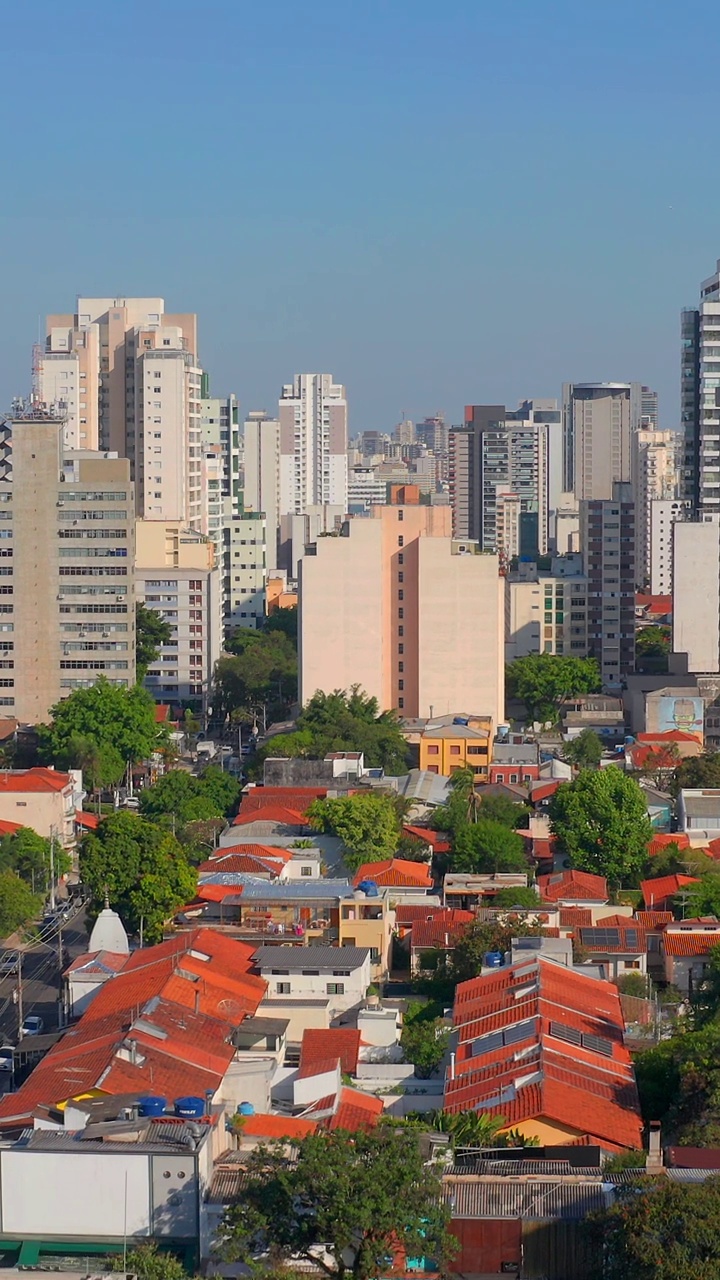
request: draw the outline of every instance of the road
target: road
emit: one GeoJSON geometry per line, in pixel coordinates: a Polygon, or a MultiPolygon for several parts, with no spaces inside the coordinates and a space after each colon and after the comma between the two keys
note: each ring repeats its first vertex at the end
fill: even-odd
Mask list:
{"type": "MultiPolygon", "coordinates": [[[[58,961],[58,942],[56,933],[45,943],[29,944],[23,953],[23,1015],[34,1014],[43,1018],[46,1033],[58,1028],[58,1001],[60,990],[60,967],[58,961]]],[[[16,1044],[18,1037],[18,1007],[12,996],[17,984],[17,977],[8,976],[0,979],[0,1038],[2,1042],[16,1044]]],[[[64,926],[62,941],[72,959],[83,952],[87,945],[87,932],[85,922],[85,911],[82,911],[64,926]]]]}

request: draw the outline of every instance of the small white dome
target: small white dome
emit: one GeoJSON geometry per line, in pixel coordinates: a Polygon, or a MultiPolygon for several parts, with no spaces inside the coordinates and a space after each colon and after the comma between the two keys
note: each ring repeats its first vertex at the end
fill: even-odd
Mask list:
{"type": "Polygon", "coordinates": [[[99,914],[91,932],[87,953],[92,954],[102,951],[107,951],[119,954],[129,954],[129,944],[127,934],[118,913],[106,906],[99,914]]]}

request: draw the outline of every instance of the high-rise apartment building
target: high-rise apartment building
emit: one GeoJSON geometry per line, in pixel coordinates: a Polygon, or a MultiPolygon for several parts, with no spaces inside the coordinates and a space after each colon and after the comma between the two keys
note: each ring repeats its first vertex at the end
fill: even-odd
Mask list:
{"type": "Polygon", "coordinates": [[[225,499],[223,568],[224,573],[223,596],[224,621],[227,632],[239,627],[256,629],[265,617],[267,573],[267,547],[266,518],[263,512],[249,511],[236,511],[231,499],[225,499]]]}
{"type": "Polygon", "coordinates": [[[720,562],[720,515],[707,515],[701,521],[676,522],[673,528],[673,559],[672,644],[673,652],[687,654],[689,671],[693,673],[716,673],[720,671],[720,576],[718,569],[720,562]]]}
{"type": "Polygon", "coordinates": [[[720,513],[720,259],[715,273],[702,282],[698,307],[683,310],[681,333],[681,417],[683,438],[681,496],[691,501],[693,511],[703,516],[720,513]]]}
{"type": "Polygon", "coordinates": [[[550,573],[539,572],[535,565],[521,565],[516,573],[509,574],[505,580],[505,655],[507,663],[526,655],[543,653],[584,657],[587,653],[587,584],[580,554],[571,554],[553,559],[550,573]]]}
{"type": "Polygon", "coordinates": [[[673,551],[674,529],[675,523],[691,520],[691,505],[687,499],[653,500],[650,505],[650,548],[649,571],[649,590],[652,595],[671,595],[673,591],[673,551]]]}
{"type": "Polygon", "coordinates": [[[13,421],[13,480],[0,482],[0,655],[0,704],[20,721],[35,724],[47,721],[51,706],[77,688],[90,686],[103,674],[110,682],[130,686],[135,683],[134,534],[134,497],[128,462],[112,454],[86,450],[65,452],[63,421],[36,413],[31,419],[13,421]]]}
{"type": "Polygon", "coordinates": [[[614,483],[631,481],[632,435],[641,426],[642,404],[642,389],[640,383],[579,383],[563,385],[563,489],[574,493],[578,500],[610,500],[614,483]]]}
{"type": "Polygon", "coordinates": [[[652,520],[652,506],[656,501],[673,499],[677,493],[676,432],[641,428],[634,433],[632,440],[632,476],[633,492],[636,509],[636,563],[637,585],[642,587],[649,584],[651,574],[652,520]]]}
{"type": "Polygon", "coordinates": [[[278,548],[281,511],[280,506],[280,422],[261,411],[250,411],[244,423],[244,484],[243,505],[246,512],[261,512],[265,514],[266,528],[266,560],[268,573],[272,573],[278,568],[278,548]]]}
{"type": "Polygon", "coordinates": [[[147,519],[184,521],[199,529],[202,523],[201,408],[202,371],[197,358],[197,316],[165,313],[163,299],[79,298],[75,314],[47,316],[46,350],[40,358],[38,385],[41,398],[48,404],[56,400],[67,402],[66,441],[69,447],[110,449],[129,459],[135,486],[137,514],[147,519]]]}
{"type": "Polygon", "coordinates": [[[476,542],[452,538],[450,508],[420,504],[418,491],[399,490],[392,504],[372,508],[369,517],[347,520],[340,536],[319,538],[300,561],[300,654],[301,700],[306,703],[318,688],[326,692],[359,684],[385,709],[395,708],[405,717],[429,716],[467,710],[490,715],[496,724],[504,716],[504,588],[496,555],[480,554],[476,542]]]}
{"type": "Polygon", "coordinates": [[[214,545],[209,539],[182,523],[138,520],[136,524],[136,562],[135,581],[138,600],[161,615],[171,628],[171,636],[146,674],[145,685],[157,702],[188,705],[205,714],[210,700],[214,668],[222,649],[223,634],[221,582],[222,570],[216,562],[214,545]]]}
{"type": "Polygon", "coordinates": [[[604,689],[616,689],[620,687],[623,677],[634,670],[635,652],[635,510],[631,485],[616,483],[613,487],[613,496],[606,500],[584,500],[580,504],[581,527],[581,544],[587,587],[587,633],[588,653],[596,658],[600,667],[602,681],[604,689]]]}
{"type": "Polygon", "coordinates": [[[334,382],[330,374],[300,374],[283,387],[278,412],[280,427],[280,515],[300,514],[309,506],[323,504],[347,506],[348,465],[347,460],[348,438],[348,414],[345,388],[334,382]]]}
{"type": "Polygon", "coordinates": [[[473,405],[465,407],[465,427],[451,429],[449,439],[449,475],[455,537],[477,539],[482,550],[499,552],[506,558],[535,552],[548,553],[548,535],[551,413],[559,417],[556,402],[524,401],[516,411],[508,411],[503,405],[473,405]],[[539,405],[554,405],[554,409],[539,409],[539,405]],[[517,519],[512,518],[516,507],[517,519]]]}
{"type": "MultiPolygon", "coordinates": [[[[239,425],[237,397],[233,394],[223,398],[214,397],[204,394],[200,402],[201,408],[200,420],[203,446],[218,446],[222,457],[222,496],[233,498],[238,505],[242,488],[241,468],[242,452],[242,438],[239,425]]],[[[203,375],[202,389],[205,393],[207,386],[207,375],[203,375]]]]}
{"type": "Polygon", "coordinates": [[[643,385],[641,389],[641,424],[643,428],[657,431],[659,428],[659,412],[658,393],[650,388],[643,385]]]}

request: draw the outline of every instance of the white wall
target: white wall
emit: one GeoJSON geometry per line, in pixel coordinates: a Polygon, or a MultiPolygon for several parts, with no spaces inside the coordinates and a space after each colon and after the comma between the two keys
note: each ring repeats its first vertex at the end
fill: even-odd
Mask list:
{"type": "Polygon", "coordinates": [[[3,1150],[0,1154],[0,1192],[2,1209],[0,1228],[5,1235],[81,1236],[90,1237],[123,1236],[125,1227],[125,1176],[127,1172],[127,1235],[148,1235],[150,1228],[149,1160],[147,1155],[114,1153],[110,1156],[99,1153],[42,1152],[3,1150]]]}
{"type": "MultiPolygon", "coordinates": [[[[281,953],[272,966],[268,965],[261,970],[261,975],[268,983],[268,997],[275,997],[287,1000],[325,998],[329,1001],[329,1015],[331,1019],[356,1006],[362,1001],[371,982],[371,973],[369,955],[361,966],[347,973],[343,966],[343,948],[338,948],[337,973],[326,969],[316,975],[293,972],[284,974],[279,972],[283,967],[281,953]],[[331,985],[343,984],[344,990],[343,994],[334,994],[326,989],[331,985]],[[278,984],[289,985],[290,991],[278,992],[278,984]]],[[[308,958],[308,968],[313,961],[308,958]]]]}
{"type": "Polygon", "coordinates": [[[720,517],[714,517],[699,523],[674,523],[673,531],[673,652],[688,654],[688,668],[690,672],[710,673],[720,671],[720,574],[718,568],[720,553],[720,517]]]}

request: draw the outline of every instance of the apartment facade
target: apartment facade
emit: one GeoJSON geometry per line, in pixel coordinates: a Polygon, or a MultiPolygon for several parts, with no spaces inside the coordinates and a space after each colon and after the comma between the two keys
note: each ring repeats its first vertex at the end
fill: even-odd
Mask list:
{"type": "Polygon", "coordinates": [[[65,434],[69,447],[109,449],[130,460],[138,516],[149,519],[182,520],[201,528],[203,501],[200,448],[202,443],[201,406],[202,371],[197,358],[197,316],[190,314],[167,314],[162,298],[78,298],[76,313],[47,316],[46,349],[40,360],[39,390],[46,404],[56,399],[67,404],[65,434]]]}
{"type": "Polygon", "coordinates": [[[673,498],[654,500],[650,503],[650,546],[649,569],[649,590],[652,595],[671,595],[673,590],[673,548],[674,524],[688,520],[691,516],[691,505],[688,499],[673,498]]]}
{"type": "Polygon", "coordinates": [[[524,554],[547,554],[551,463],[550,459],[551,419],[557,419],[555,426],[559,428],[559,412],[555,401],[525,401],[514,412],[501,405],[470,405],[465,408],[465,427],[451,430],[449,441],[449,476],[454,536],[477,540],[484,551],[496,551],[507,559],[524,554]]]}
{"type": "Polygon", "coordinates": [[[211,541],[182,523],[138,520],[136,524],[137,545],[135,582],[138,601],[159,613],[171,627],[172,635],[146,674],[145,686],[157,702],[187,705],[205,714],[211,697],[213,671],[222,649],[223,630],[221,568],[216,564],[214,547],[211,541]]]}
{"type": "Polygon", "coordinates": [[[610,690],[619,687],[623,676],[634,671],[635,643],[635,510],[631,484],[615,484],[611,500],[581,501],[581,540],[587,585],[587,635],[588,653],[596,658],[600,666],[603,687],[610,690]]]}
{"type": "Polygon", "coordinates": [[[51,707],[76,688],[92,686],[99,676],[128,687],[135,683],[135,621],[133,576],[134,540],[134,494],[127,460],[85,449],[64,455],[64,422],[35,414],[31,419],[13,421],[13,480],[0,482],[0,654],[0,705],[22,722],[34,724],[47,721],[51,707]]]}
{"type": "Polygon", "coordinates": [[[673,527],[672,649],[674,653],[686,653],[688,657],[688,671],[695,673],[715,673],[720,671],[720,576],[718,572],[720,561],[720,514],[689,522],[676,522],[673,527]]]}
{"type": "Polygon", "coordinates": [[[254,511],[234,512],[232,499],[226,499],[224,528],[223,577],[224,624],[227,631],[237,628],[256,628],[260,626],[266,612],[267,559],[267,525],[264,513],[254,511]]]}
{"type": "Polygon", "coordinates": [[[720,368],[720,259],[715,273],[701,283],[698,307],[685,309],[682,313],[681,328],[681,395],[682,459],[681,496],[689,500],[694,512],[703,516],[720,514],[720,368]]]}
{"type": "Polygon", "coordinates": [[[676,445],[677,439],[675,431],[659,431],[642,428],[635,432],[632,441],[632,478],[634,499],[636,508],[636,565],[637,585],[641,587],[650,583],[652,554],[652,505],[659,501],[671,501],[676,497],[677,489],[676,445]]]}
{"type": "Polygon", "coordinates": [[[588,583],[578,556],[569,556],[573,566],[573,573],[540,573],[536,571],[508,575],[505,581],[505,654],[507,663],[521,656],[543,653],[584,657],[587,653],[587,603],[588,583]]]}
{"type": "Polygon", "coordinates": [[[251,411],[245,420],[243,429],[244,441],[244,483],[243,502],[245,511],[264,512],[266,521],[267,539],[266,559],[268,571],[273,573],[278,567],[278,550],[280,518],[280,422],[263,411],[251,411]]]}
{"type": "Polygon", "coordinates": [[[377,698],[382,709],[396,708],[406,716],[431,716],[456,712],[458,706],[469,705],[480,709],[498,723],[504,714],[504,621],[503,588],[497,555],[480,553],[476,543],[452,538],[450,507],[422,505],[416,502],[372,507],[370,517],[348,520],[338,536],[319,538],[300,561],[300,666],[302,702],[309,700],[317,689],[328,692],[358,684],[377,698]]]}
{"type": "Polygon", "coordinates": [[[348,437],[348,411],[345,387],[334,382],[331,374],[310,373],[296,375],[291,383],[283,386],[278,411],[280,430],[280,515],[303,513],[308,506],[321,504],[339,505],[347,509],[348,468],[347,459],[348,437]]]}
{"type": "Polygon", "coordinates": [[[628,482],[631,478],[632,441],[634,432],[641,426],[642,406],[642,389],[639,383],[604,382],[564,384],[562,417],[563,435],[563,490],[574,493],[578,500],[610,500],[615,482],[628,482]]]}
{"type": "Polygon", "coordinates": [[[492,720],[488,717],[469,717],[462,723],[447,725],[427,726],[419,739],[419,766],[422,771],[448,776],[459,769],[470,768],[478,781],[487,781],[493,730],[492,720]]]}
{"type": "Polygon", "coordinates": [[[207,375],[203,375],[201,386],[203,394],[201,400],[201,436],[203,446],[219,446],[222,459],[222,496],[239,501],[242,485],[243,440],[240,430],[237,397],[233,394],[223,398],[211,397],[207,394],[207,375]]]}

